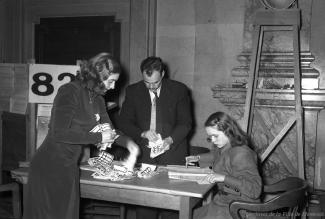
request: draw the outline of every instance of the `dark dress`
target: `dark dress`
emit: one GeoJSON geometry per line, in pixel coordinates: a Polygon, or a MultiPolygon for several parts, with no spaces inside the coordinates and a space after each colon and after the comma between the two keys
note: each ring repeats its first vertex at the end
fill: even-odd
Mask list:
{"type": "Polygon", "coordinates": [[[27,195],[24,207],[23,219],[79,219],[79,174],[78,161],[81,155],[82,150],[82,146],[101,142],[101,134],[88,132],[99,123],[111,122],[107,114],[104,100],[102,96],[90,96],[88,90],[78,81],[74,81],[66,84],[60,87],[54,100],[49,127],[49,131],[44,141],[35,154],[31,163],[27,188],[27,195]]]}
{"type": "Polygon", "coordinates": [[[235,147],[231,147],[219,149],[215,149],[210,153],[200,155],[200,167],[211,166],[214,172],[226,175],[224,183],[218,183],[218,191],[211,202],[204,206],[199,208],[194,211],[194,219],[232,219],[232,218],[229,212],[229,203],[234,200],[241,200],[253,202],[259,202],[259,198],[262,190],[262,181],[258,170],[256,153],[246,146],[239,146],[235,147]]]}

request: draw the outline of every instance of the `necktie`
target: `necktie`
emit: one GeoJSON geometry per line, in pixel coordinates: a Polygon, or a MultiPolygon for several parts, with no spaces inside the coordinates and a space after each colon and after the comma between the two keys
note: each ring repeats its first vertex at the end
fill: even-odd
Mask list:
{"type": "Polygon", "coordinates": [[[152,101],[151,110],[150,128],[150,130],[152,130],[156,131],[156,119],[157,115],[156,108],[158,96],[157,92],[153,92],[155,96],[152,101]]]}

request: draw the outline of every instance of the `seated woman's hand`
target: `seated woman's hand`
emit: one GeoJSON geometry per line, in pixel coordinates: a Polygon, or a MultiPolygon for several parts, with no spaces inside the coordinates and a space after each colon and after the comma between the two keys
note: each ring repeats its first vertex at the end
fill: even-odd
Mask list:
{"type": "Polygon", "coordinates": [[[214,174],[209,174],[204,178],[204,182],[205,181],[209,183],[211,183],[224,182],[225,178],[225,175],[217,173],[212,173],[214,174]]]}

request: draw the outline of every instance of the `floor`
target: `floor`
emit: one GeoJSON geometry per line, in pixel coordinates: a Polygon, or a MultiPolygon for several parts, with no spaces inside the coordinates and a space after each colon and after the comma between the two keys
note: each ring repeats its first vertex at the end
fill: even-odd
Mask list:
{"type": "MultiPolygon", "coordinates": [[[[85,210],[81,213],[80,218],[81,219],[119,219],[119,204],[109,203],[105,203],[98,201],[95,202],[97,203],[91,202],[90,204],[89,200],[82,200],[81,203],[81,208],[85,210]]],[[[0,195],[0,219],[8,219],[12,217],[11,192],[2,192],[0,195]]],[[[135,217],[135,213],[132,208],[128,208],[127,215],[126,219],[134,219],[135,217]]]]}
{"type": "Polygon", "coordinates": [[[9,192],[2,192],[0,196],[0,219],[6,219],[10,218],[11,215],[12,217],[12,210],[11,197],[11,193],[9,192]]]}

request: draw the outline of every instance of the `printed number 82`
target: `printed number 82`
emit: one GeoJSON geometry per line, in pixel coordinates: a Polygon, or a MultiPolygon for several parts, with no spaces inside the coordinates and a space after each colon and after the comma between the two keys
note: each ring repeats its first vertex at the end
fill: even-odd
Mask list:
{"type": "MultiPolygon", "coordinates": [[[[51,95],[54,91],[54,87],[51,83],[53,79],[51,74],[44,72],[40,72],[35,74],[34,74],[32,78],[35,83],[31,86],[31,89],[34,94],[41,96],[46,96],[51,95]],[[40,86],[42,86],[46,88],[44,91],[39,90],[40,86]]],[[[75,77],[76,76],[72,74],[67,72],[65,72],[58,75],[58,80],[61,81],[66,77],[70,77],[70,81],[72,81],[75,77]]]]}

